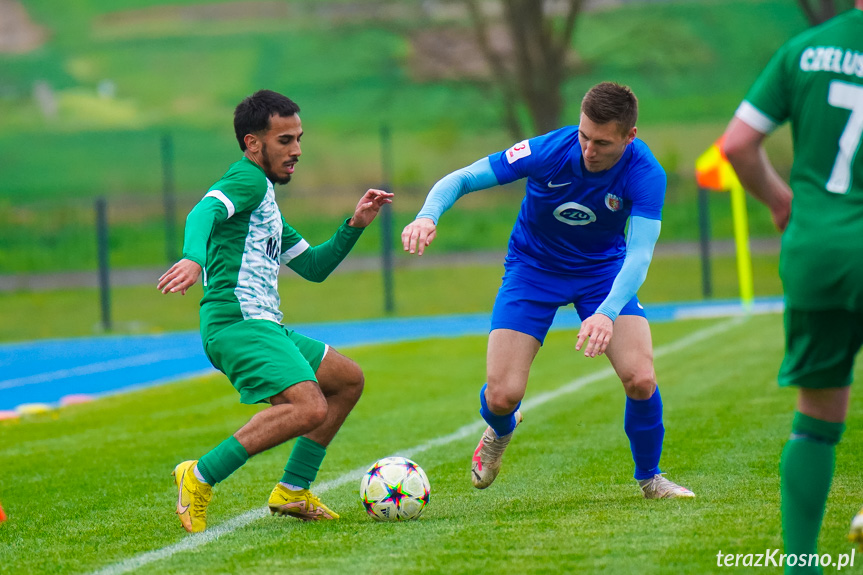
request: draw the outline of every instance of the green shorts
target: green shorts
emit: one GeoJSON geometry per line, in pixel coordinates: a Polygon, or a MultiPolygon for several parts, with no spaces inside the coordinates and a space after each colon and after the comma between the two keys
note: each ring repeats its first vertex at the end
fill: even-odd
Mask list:
{"type": "Polygon", "coordinates": [[[827,388],[844,387],[851,384],[854,359],[863,344],[863,313],[840,310],[808,311],[786,308],[784,318],[785,323],[786,351],[779,373],[779,386],[799,386],[807,388],[827,388]]]}
{"type": "Polygon", "coordinates": [[[204,349],[211,363],[226,375],[240,394],[240,402],[247,404],[264,403],[271,397],[300,382],[307,381],[317,381],[315,374],[328,348],[324,343],[311,339],[274,322],[266,320],[245,320],[226,327],[204,341],[204,349]]]}

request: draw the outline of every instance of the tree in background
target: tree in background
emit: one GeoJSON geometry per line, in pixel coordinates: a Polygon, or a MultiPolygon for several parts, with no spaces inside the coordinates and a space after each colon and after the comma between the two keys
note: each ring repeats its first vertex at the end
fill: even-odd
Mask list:
{"type": "Polygon", "coordinates": [[[822,23],[837,15],[850,9],[853,5],[853,0],[798,0],[800,7],[810,24],[814,26],[822,23]]]}
{"type": "Polygon", "coordinates": [[[515,140],[524,139],[526,132],[541,134],[559,127],[564,106],[562,88],[565,81],[577,66],[571,44],[577,19],[584,0],[501,0],[495,3],[475,0],[464,0],[470,15],[481,51],[492,72],[492,83],[500,91],[503,101],[504,124],[515,140]],[[507,35],[506,50],[497,49],[491,37],[493,29],[507,35]],[[532,124],[528,130],[523,126],[519,111],[526,110],[532,124]],[[490,15],[484,8],[495,5],[500,8],[498,16],[490,15]]]}

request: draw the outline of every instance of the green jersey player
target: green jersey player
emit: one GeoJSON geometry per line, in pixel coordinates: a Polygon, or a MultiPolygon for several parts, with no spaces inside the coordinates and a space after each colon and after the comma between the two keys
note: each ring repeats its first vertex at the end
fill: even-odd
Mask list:
{"type": "Polygon", "coordinates": [[[286,96],[264,89],[242,101],[234,112],[235,133],[243,155],[205,195],[187,217],[183,257],[160,278],[157,288],[164,293],[184,293],[203,275],[204,295],[200,303],[201,332],[204,349],[213,366],[225,373],[239,393],[241,402],[270,404],[234,434],[198,460],[183,461],[173,470],[178,492],[177,512],[186,531],[199,532],[206,528],[206,512],[214,486],[243,465],[249,457],[297,437],[283,476],[269,497],[270,513],[293,516],[305,520],[338,519],[309,489],[322,463],[326,448],[360,397],[365,379],[357,364],[324,344],[283,327],[276,280],[282,262],[309,281],[323,281],[347,255],[366,226],[372,222],[384,204],[391,203],[392,193],[369,189],[360,200],[352,217],[343,223],[328,241],[312,247],[285,221],[275,200],[274,185],[288,183],[301,154],[300,141],[303,134],[298,106],[286,96]]]}
{"type": "MultiPolygon", "coordinates": [[[[779,385],[799,387],[798,401],[790,440],[786,443],[780,463],[784,549],[788,554],[814,554],[833,474],[835,447],[844,431],[854,359],[863,342],[863,177],[863,0],[856,0],[856,8],[793,38],[777,51],[738,109],[725,134],[724,150],[747,190],[769,207],[776,226],[783,231],[780,271],[785,291],[786,354],[779,372],[779,385]],[[764,137],[785,120],[791,122],[794,156],[789,186],[776,174],[761,145],[764,137]]],[[[851,540],[863,541],[863,513],[852,522],[851,540]]],[[[818,572],[808,564],[787,566],[787,572],[818,572]]]]}

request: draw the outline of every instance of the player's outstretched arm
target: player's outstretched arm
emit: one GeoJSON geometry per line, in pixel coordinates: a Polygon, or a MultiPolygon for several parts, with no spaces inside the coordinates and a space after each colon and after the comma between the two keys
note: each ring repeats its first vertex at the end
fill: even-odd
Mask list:
{"type": "Polygon", "coordinates": [[[499,185],[497,178],[491,166],[490,160],[486,157],[481,159],[466,167],[449,174],[437,182],[430,191],[423,206],[414,222],[407,225],[402,233],[402,239],[404,250],[412,254],[423,255],[425,248],[436,238],[436,224],[443,213],[451,207],[462,196],[471,192],[499,185]]]}
{"type": "Polygon", "coordinates": [[[424,252],[425,248],[430,245],[436,235],[436,226],[433,220],[429,218],[419,218],[406,226],[401,234],[404,250],[412,254],[417,253],[421,256],[424,252]]]}
{"type": "Polygon", "coordinates": [[[393,194],[382,190],[374,189],[369,189],[363,196],[358,203],[353,216],[348,222],[351,227],[364,228],[371,224],[378,214],[383,205],[392,203],[393,194]]]}
{"type": "Polygon", "coordinates": [[[330,275],[349,253],[364,230],[375,218],[384,205],[392,202],[393,194],[381,190],[369,189],[358,202],[353,216],[341,225],[333,236],[322,244],[311,246],[283,219],[282,253],[279,260],[308,281],[322,282],[330,275]]]}
{"type": "Polygon", "coordinates": [[[202,272],[202,267],[197,263],[188,259],[181,259],[159,278],[157,288],[164,294],[180,292],[183,296],[189,288],[196,283],[202,272]]]}
{"type": "Polygon", "coordinates": [[[160,277],[157,287],[164,294],[179,292],[184,295],[189,288],[196,283],[202,272],[202,264],[206,263],[207,242],[217,222],[226,220],[230,215],[224,200],[207,194],[191,211],[187,217],[184,237],[183,258],[175,264],[164,274],[160,277]]]}

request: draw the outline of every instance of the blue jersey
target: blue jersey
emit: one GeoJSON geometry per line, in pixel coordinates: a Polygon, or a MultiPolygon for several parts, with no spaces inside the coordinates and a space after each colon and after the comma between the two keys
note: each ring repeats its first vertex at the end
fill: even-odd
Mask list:
{"type": "Polygon", "coordinates": [[[644,142],[637,139],[627,146],[620,160],[609,170],[596,173],[587,172],[583,165],[577,126],[568,126],[519,143],[504,151],[489,156],[492,169],[501,185],[527,177],[526,193],[509,242],[508,259],[516,259],[540,269],[559,273],[578,274],[591,273],[622,265],[626,250],[624,230],[630,214],[660,221],[666,186],[665,172],[644,142]]]}

